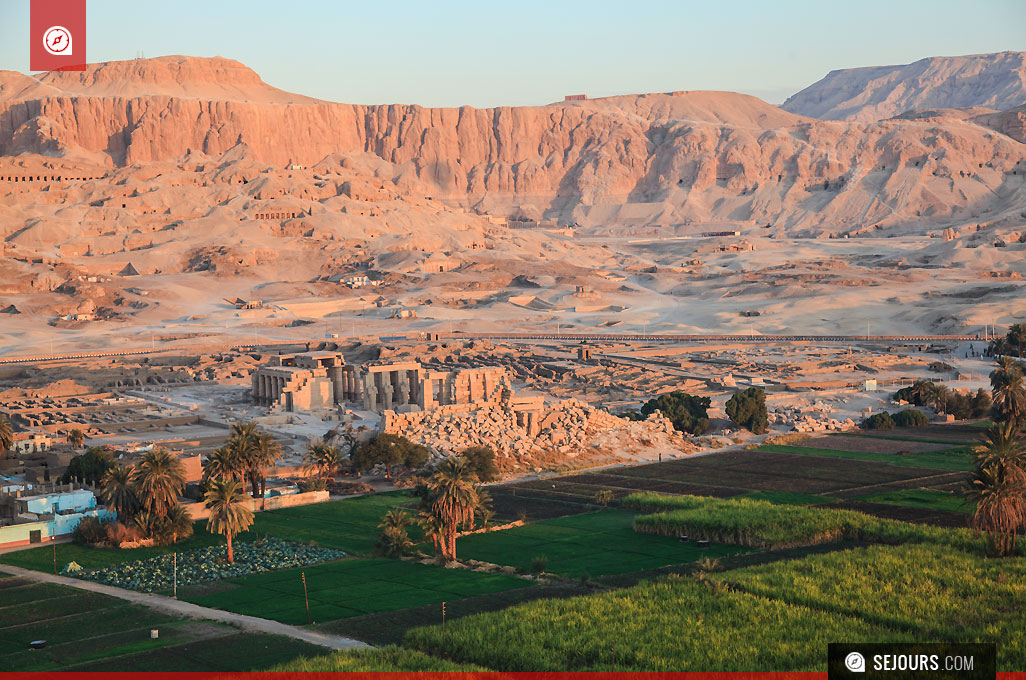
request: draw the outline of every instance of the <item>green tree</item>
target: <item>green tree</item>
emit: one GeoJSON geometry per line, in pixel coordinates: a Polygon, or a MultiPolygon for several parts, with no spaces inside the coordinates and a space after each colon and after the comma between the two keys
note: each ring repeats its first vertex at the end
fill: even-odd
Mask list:
{"type": "Polygon", "coordinates": [[[922,411],[915,409],[906,409],[897,413],[892,417],[894,425],[898,427],[923,427],[929,424],[929,418],[922,411]]]}
{"type": "Polygon", "coordinates": [[[745,390],[736,393],[726,402],[726,412],[731,421],[738,426],[743,427],[756,434],[762,434],[768,431],[768,413],[765,401],[765,391],[759,387],[751,387],[745,390]]]}
{"type": "Polygon", "coordinates": [[[165,517],[178,503],[178,499],[185,487],[185,479],[184,466],[178,458],[164,449],[158,448],[144,454],[134,471],[132,477],[132,483],[140,503],[141,508],[151,513],[156,517],[165,517]]]}
{"type": "Polygon", "coordinates": [[[350,458],[355,469],[361,473],[379,464],[385,465],[386,477],[392,478],[397,473],[402,473],[401,467],[409,470],[424,466],[429,458],[429,450],[422,445],[412,442],[404,437],[389,433],[380,433],[371,439],[354,445],[350,458]]]}
{"type": "Polygon", "coordinates": [[[67,438],[72,447],[79,450],[84,444],[85,437],[84,433],[81,429],[75,428],[68,432],[67,438]]]}
{"type": "Polygon", "coordinates": [[[238,453],[237,448],[227,443],[209,454],[204,465],[203,476],[204,481],[212,479],[232,479],[239,480],[244,473],[243,463],[238,453]]]}
{"type": "Polygon", "coordinates": [[[605,507],[609,505],[609,503],[613,501],[614,497],[613,491],[609,489],[602,489],[595,494],[595,502],[605,507]]]}
{"type": "Polygon", "coordinates": [[[378,526],[381,530],[377,546],[380,553],[387,557],[400,557],[408,553],[413,546],[408,534],[408,528],[414,521],[407,512],[393,507],[388,511],[378,526]]]}
{"type": "Polygon", "coordinates": [[[122,464],[116,464],[108,470],[101,482],[101,497],[106,507],[116,512],[118,519],[125,524],[139,507],[139,501],[132,484],[132,468],[122,464]]]}
{"type": "Polygon", "coordinates": [[[709,398],[690,395],[682,391],[675,391],[650,400],[642,406],[641,412],[645,417],[658,410],[673,423],[675,429],[695,435],[699,435],[705,432],[709,428],[708,412],[711,402],[709,398]]]}
{"type": "Polygon", "coordinates": [[[325,479],[333,478],[337,475],[342,463],[342,455],[339,449],[322,441],[309,446],[304,456],[305,468],[317,471],[318,476],[325,479]]]}
{"type": "Polygon", "coordinates": [[[891,430],[895,429],[896,423],[889,413],[885,412],[881,412],[870,416],[863,420],[860,424],[860,428],[868,430],[891,430]]]}
{"type": "Polygon", "coordinates": [[[233,545],[233,538],[248,529],[253,523],[253,513],[249,506],[250,499],[241,488],[241,484],[234,480],[212,479],[205,495],[205,506],[211,510],[206,526],[209,532],[220,534],[226,537],[227,545],[227,561],[234,564],[233,545]]]}
{"type": "Polygon", "coordinates": [[[106,474],[108,470],[114,466],[114,458],[109,452],[102,448],[94,447],[84,453],[73,457],[61,479],[62,483],[66,483],[76,480],[82,480],[91,485],[97,484],[106,474]]]}
{"type": "Polygon", "coordinates": [[[13,445],[13,428],[6,416],[0,414],[0,454],[3,454],[10,450],[13,445]]]}
{"type": "Polygon", "coordinates": [[[988,415],[992,407],[992,401],[990,393],[989,393],[981,387],[974,396],[972,400],[972,407],[971,417],[976,418],[982,418],[988,415]]]}
{"type": "Polygon", "coordinates": [[[474,446],[464,449],[459,455],[468,460],[475,474],[480,482],[489,482],[493,481],[498,477],[499,471],[495,461],[495,451],[489,446],[474,446]]]}

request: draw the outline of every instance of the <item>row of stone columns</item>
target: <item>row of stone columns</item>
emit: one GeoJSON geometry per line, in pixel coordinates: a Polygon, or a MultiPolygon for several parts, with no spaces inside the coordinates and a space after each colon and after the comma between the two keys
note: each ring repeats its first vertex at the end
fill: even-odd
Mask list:
{"type": "Polygon", "coordinates": [[[286,376],[281,376],[258,372],[253,375],[253,395],[256,400],[260,400],[270,403],[276,402],[284,390],[288,379],[286,376]]]}

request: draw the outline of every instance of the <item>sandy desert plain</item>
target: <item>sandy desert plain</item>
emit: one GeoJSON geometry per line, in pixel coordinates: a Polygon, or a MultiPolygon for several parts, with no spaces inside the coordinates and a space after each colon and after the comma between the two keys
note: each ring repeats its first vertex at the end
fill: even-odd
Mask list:
{"type": "MultiPolygon", "coordinates": [[[[297,609],[296,570],[263,568],[185,584],[180,599],[217,610],[220,623],[189,624],[210,612],[125,605],[124,589],[170,591],[121,581],[92,603],[37,576],[50,569],[50,547],[0,553],[0,592],[0,608],[28,622],[0,628],[0,658],[23,670],[227,670],[281,668],[316,670],[824,670],[830,641],[998,641],[999,668],[1023,671],[1023,622],[1000,614],[1025,605],[1022,557],[988,560],[960,496],[987,413],[959,421],[927,404],[928,426],[876,433],[859,426],[870,415],[901,410],[893,392],[925,379],[970,396],[991,387],[988,344],[1026,317],[1026,53],[927,59],[869,78],[861,68],[835,72],[778,106],[732,92],[680,91],[487,109],[341,105],[275,89],[237,60],[178,56],[92,64],[83,72],[0,73],[0,408],[23,438],[37,430],[67,454],[70,429],[129,458],[152,444],[207,462],[239,422],[253,422],[284,448],[274,478],[295,491],[310,445],[365,442],[393,418],[360,397],[306,409],[254,401],[255,372],[287,355],[342,356],[349,366],[419,365],[431,372],[503,369],[502,389],[466,408],[402,422],[400,434],[429,448],[431,467],[474,444],[494,447],[501,481],[489,486],[497,530],[463,537],[459,561],[372,558],[382,514],[417,503],[380,468],[335,478],[314,504],[263,510],[239,545],[272,537],[347,553],[305,566],[315,588],[313,620],[297,609]],[[53,633],[65,607],[134,607],[107,640],[61,629],[69,641],[33,656],[23,649],[28,637],[53,633]],[[613,418],[674,390],[709,399],[710,427],[700,434],[681,432],[658,413],[645,420],[613,418]],[[749,386],[764,389],[770,430],[754,434],[727,419],[727,399],[749,386]],[[540,399],[540,429],[511,416],[517,398],[540,399]],[[132,636],[161,622],[172,634],[143,648],[132,636]],[[365,644],[391,647],[299,662],[292,659],[365,644]],[[447,642],[433,623],[444,599],[455,622],[447,642]],[[230,637],[233,654],[218,661],[210,650],[230,637]],[[553,621],[574,627],[575,635],[553,640],[553,621]],[[666,640],[665,628],[691,631],[686,642],[666,640]],[[708,496],[705,515],[687,504],[708,496]],[[941,89],[957,75],[963,89],[941,89]],[[963,612],[954,602],[983,602],[963,612]],[[830,590],[844,578],[848,595],[830,590]]],[[[103,571],[128,561],[221,545],[200,520],[185,544],[124,550],[59,543],[53,561],[103,571]]],[[[39,462],[29,456],[3,473],[10,489],[36,474],[39,488],[53,487],[60,456],[39,462]]],[[[410,530],[418,549],[431,550],[418,527],[410,530]]]]}

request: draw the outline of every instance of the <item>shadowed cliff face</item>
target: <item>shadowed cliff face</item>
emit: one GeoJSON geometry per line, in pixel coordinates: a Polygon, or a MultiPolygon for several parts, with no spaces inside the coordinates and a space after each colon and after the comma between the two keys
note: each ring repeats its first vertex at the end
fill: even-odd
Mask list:
{"type": "Polygon", "coordinates": [[[178,159],[193,150],[214,156],[241,146],[252,159],[275,165],[314,164],[327,156],[375,155],[388,165],[382,171],[399,186],[412,187],[452,203],[505,213],[515,210],[583,224],[632,219],[656,225],[711,220],[772,222],[790,228],[818,227],[838,231],[876,222],[998,217],[1026,204],[1023,186],[1026,152],[1023,142],[989,128],[991,118],[932,117],[867,123],[819,121],[792,114],[749,96],[722,92],[687,92],[620,97],[535,107],[432,109],[406,105],[356,106],[315,100],[272,88],[246,67],[229,59],[165,58],[93,65],[83,72],[49,73],[38,80],[13,72],[0,72],[0,155],[107,156],[116,166],[178,159]]]}

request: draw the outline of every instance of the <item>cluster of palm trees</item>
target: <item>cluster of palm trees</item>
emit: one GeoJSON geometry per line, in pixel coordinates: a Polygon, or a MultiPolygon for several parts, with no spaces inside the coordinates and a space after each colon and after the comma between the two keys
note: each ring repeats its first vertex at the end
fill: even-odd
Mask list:
{"type": "Polygon", "coordinates": [[[208,484],[210,479],[227,479],[239,481],[242,492],[246,492],[247,478],[254,498],[263,498],[266,491],[266,474],[282,457],[282,449],[272,435],[259,431],[254,423],[237,423],[232,426],[230,435],[225,444],[210,454],[204,469],[204,482],[208,484]]]}
{"type": "MultiPolygon", "coordinates": [[[[472,530],[480,519],[486,528],[493,515],[490,498],[486,490],[480,486],[472,462],[461,456],[453,456],[442,461],[431,476],[415,490],[420,499],[416,521],[423,530],[427,539],[431,540],[436,556],[447,562],[456,559],[456,537],[462,531],[472,530]]],[[[392,508],[385,516],[379,527],[382,531],[379,540],[379,548],[384,555],[396,557],[408,553],[412,546],[407,530],[415,521],[406,511],[392,508]]]]}
{"type": "Polygon", "coordinates": [[[146,453],[134,467],[121,464],[113,465],[100,481],[101,497],[108,508],[116,512],[118,521],[123,525],[137,529],[142,536],[162,544],[173,543],[192,535],[193,525],[191,517],[177,502],[186,485],[184,467],[179,458],[161,447],[146,453]]]}
{"type": "Polygon", "coordinates": [[[965,491],[967,499],[975,503],[975,509],[971,519],[972,528],[988,533],[994,552],[1002,556],[1015,554],[1018,531],[1026,529],[1026,437],[1023,432],[1026,427],[1026,393],[1022,363],[1004,355],[998,359],[998,367],[990,376],[993,392],[993,414],[996,422],[985,433],[983,443],[974,450],[974,470],[965,491]]]}
{"type": "Polygon", "coordinates": [[[315,471],[318,477],[326,481],[335,477],[338,473],[342,466],[344,457],[340,449],[323,441],[310,445],[304,455],[304,464],[307,469],[315,471]]]}

